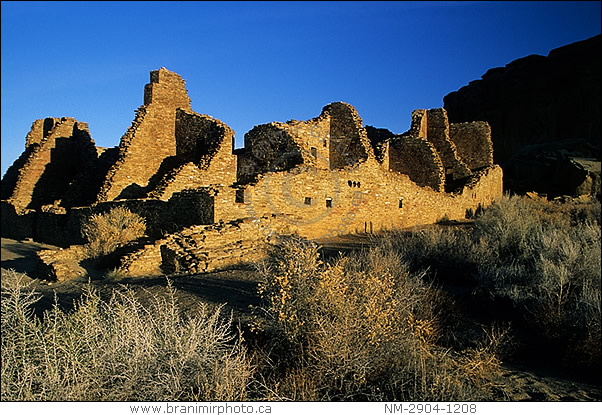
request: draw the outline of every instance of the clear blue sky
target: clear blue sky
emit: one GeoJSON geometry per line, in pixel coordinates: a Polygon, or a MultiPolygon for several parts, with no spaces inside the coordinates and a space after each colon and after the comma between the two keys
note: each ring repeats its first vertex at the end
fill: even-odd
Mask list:
{"type": "Polygon", "coordinates": [[[493,68],[530,54],[546,55],[551,49],[600,34],[601,2],[185,2],[1,2],[1,131],[2,175],[24,149],[25,137],[35,118],[70,116],[88,123],[93,138],[100,147],[116,146],[134,118],[134,110],[143,103],[143,87],[149,80],[149,72],[164,66],[184,77],[194,111],[219,118],[236,130],[236,147],[242,147],[244,134],[255,125],[274,121],[303,120],[318,116],[323,106],[334,101],[346,101],[357,108],[365,124],[387,128],[398,134],[408,129],[412,109],[442,107],[443,97],[493,68]]]}

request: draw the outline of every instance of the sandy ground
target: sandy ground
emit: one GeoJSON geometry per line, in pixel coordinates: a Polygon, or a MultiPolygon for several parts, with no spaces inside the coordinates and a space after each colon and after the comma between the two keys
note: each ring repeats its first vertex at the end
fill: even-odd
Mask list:
{"type": "MultiPolygon", "coordinates": [[[[234,318],[243,322],[250,319],[249,305],[259,305],[259,299],[256,293],[257,275],[252,269],[241,268],[190,276],[170,276],[173,285],[177,290],[179,302],[183,310],[191,309],[200,301],[215,305],[226,303],[226,309],[233,312],[234,318]]],[[[523,401],[602,401],[602,391],[600,383],[594,384],[590,381],[565,376],[524,365],[503,365],[503,374],[496,385],[500,400],[523,401]]],[[[60,306],[69,309],[78,298],[86,285],[90,284],[98,290],[102,297],[108,297],[113,289],[124,284],[136,291],[143,298],[162,293],[167,283],[166,277],[154,277],[150,278],[130,278],[115,282],[105,280],[80,278],[60,283],[49,283],[36,279],[32,279],[32,284],[43,296],[39,303],[39,312],[52,307],[56,293],[60,306]]],[[[18,241],[2,238],[1,253],[1,267],[34,276],[36,251],[54,247],[29,241],[18,241]]],[[[334,255],[354,244],[370,242],[368,237],[351,237],[334,241],[327,250],[329,254],[334,255]]]]}

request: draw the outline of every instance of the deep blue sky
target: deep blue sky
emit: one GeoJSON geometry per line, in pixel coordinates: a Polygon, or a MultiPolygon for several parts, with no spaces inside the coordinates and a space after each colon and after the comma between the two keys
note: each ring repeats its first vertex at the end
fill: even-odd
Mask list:
{"type": "Polygon", "coordinates": [[[356,106],[365,124],[387,128],[398,134],[408,129],[412,109],[442,107],[443,97],[493,68],[530,54],[545,55],[552,49],[600,34],[601,2],[175,2],[1,2],[1,115],[2,175],[24,149],[25,137],[35,118],[70,116],[88,123],[97,146],[116,146],[134,118],[134,110],[143,103],[143,86],[149,82],[149,72],[163,66],[183,76],[195,111],[217,117],[236,130],[236,147],[242,147],[244,134],[255,125],[272,121],[303,120],[317,116],[325,104],[342,100],[356,106]]]}

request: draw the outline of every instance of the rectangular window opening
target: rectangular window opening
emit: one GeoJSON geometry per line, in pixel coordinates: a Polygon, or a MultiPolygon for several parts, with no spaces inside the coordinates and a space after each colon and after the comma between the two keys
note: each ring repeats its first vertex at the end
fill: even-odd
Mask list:
{"type": "Polygon", "coordinates": [[[311,205],[312,198],[310,197],[305,197],[305,202],[303,202],[307,205],[311,205]]]}
{"type": "Polygon", "coordinates": [[[244,203],[244,189],[236,189],[235,202],[238,203],[244,203]]]}
{"type": "Polygon", "coordinates": [[[326,198],[326,207],[328,208],[332,208],[332,199],[330,198],[326,198]]]}
{"type": "Polygon", "coordinates": [[[403,206],[403,200],[401,197],[399,200],[399,208],[402,208],[403,206]]]}
{"type": "Polygon", "coordinates": [[[312,156],[312,157],[317,158],[317,148],[315,147],[311,147],[310,151],[312,156]]]}

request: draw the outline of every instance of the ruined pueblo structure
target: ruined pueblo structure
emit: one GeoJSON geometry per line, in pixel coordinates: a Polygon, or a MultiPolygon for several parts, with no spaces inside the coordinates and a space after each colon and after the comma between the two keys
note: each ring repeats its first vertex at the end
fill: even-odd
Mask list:
{"type": "Polygon", "coordinates": [[[37,241],[72,248],[40,253],[52,278],[62,279],[79,272],[60,272],[60,265],[76,259],[84,240],[81,233],[82,223],[93,213],[105,212],[116,206],[124,206],[146,219],[147,237],[132,243],[120,258],[120,269],[128,275],[149,275],[168,272],[201,272],[261,257],[265,243],[278,234],[295,234],[320,243],[342,234],[369,232],[433,223],[444,218],[461,219],[502,196],[502,169],[494,164],[490,126],[484,121],[449,124],[445,108],[413,111],[410,130],[402,134],[364,125],[354,106],[339,101],[325,106],[317,117],[306,121],[273,122],[255,127],[244,136],[244,148],[234,150],[234,131],[220,120],[193,111],[181,76],[163,68],[152,72],[144,91],[144,102],[116,148],[96,148],[85,123],[69,118],[48,118],[35,121],[26,139],[26,149],[2,178],[2,235],[14,239],[32,238],[37,241]]]}

